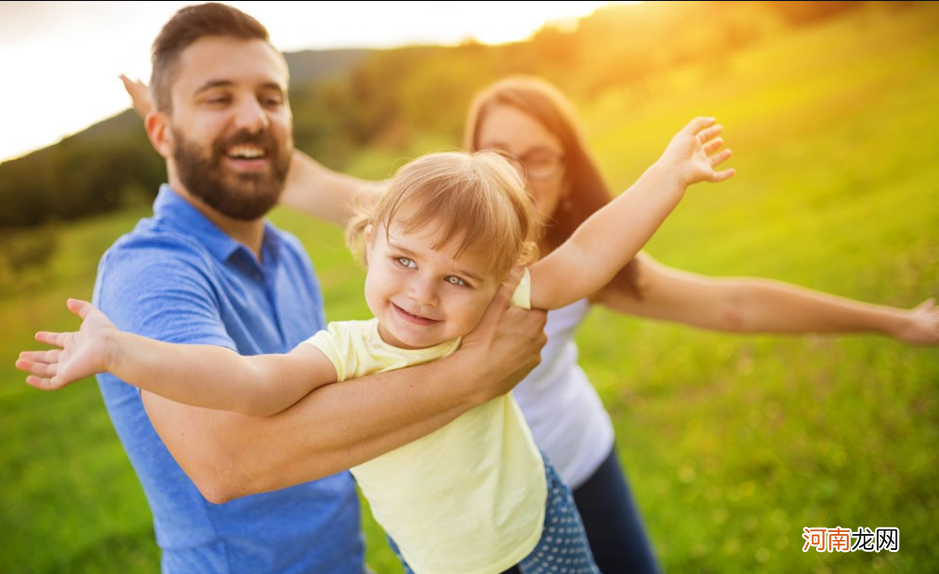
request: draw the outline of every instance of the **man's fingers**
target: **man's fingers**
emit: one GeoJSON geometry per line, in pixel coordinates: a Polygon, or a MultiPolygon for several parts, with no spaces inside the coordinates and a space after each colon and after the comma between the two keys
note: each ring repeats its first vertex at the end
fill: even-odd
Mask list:
{"type": "MultiPolygon", "coordinates": [[[[489,309],[504,309],[508,307],[512,297],[521,279],[524,275],[525,267],[521,266],[514,266],[510,271],[506,279],[497,291],[489,305],[489,309]]],[[[487,313],[489,316],[491,313],[487,313]]]]}
{"type": "Polygon", "coordinates": [[[513,293],[518,286],[525,272],[526,266],[516,265],[511,268],[507,277],[504,283],[509,289],[509,293],[513,293]]]}

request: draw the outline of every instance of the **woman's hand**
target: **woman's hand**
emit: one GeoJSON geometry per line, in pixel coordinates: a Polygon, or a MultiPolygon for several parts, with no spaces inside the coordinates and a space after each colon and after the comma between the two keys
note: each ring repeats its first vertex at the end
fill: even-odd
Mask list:
{"type": "Polygon", "coordinates": [[[899,340],[909,344],[918,345],[934,345],[939,344],[939,310],[933,298],[929,298],[915,308],[908,311],[907,322],[893,335],[899,340]]]}
{"type": "Polygon", "coordinates": [[[145,118],[149,112],[153,109],[153,105],[148,86],[140,80],[131,80],[125,75],[121,73],[120,78],[127,92],[131,98],[133,106],[135,110],[141,118],[145,118]]]}

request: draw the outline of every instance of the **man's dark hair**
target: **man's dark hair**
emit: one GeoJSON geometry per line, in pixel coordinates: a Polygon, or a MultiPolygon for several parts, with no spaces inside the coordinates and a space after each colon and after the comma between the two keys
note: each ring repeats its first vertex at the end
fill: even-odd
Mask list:
{"type": "Polygon", "coordinates": [[[262,24],[252,17],[230,6],[218,3],[206,3],[180,9],[164,26],[152,46],[152,71],[150,81],[151,96],[156,110],[168,113],[172,111],[170,88],[176,73],[179,60],[183,51],[201,38],[209,36],[228,37],[250,40],[256,39],[270,43],[268,31],[262,24]]]}

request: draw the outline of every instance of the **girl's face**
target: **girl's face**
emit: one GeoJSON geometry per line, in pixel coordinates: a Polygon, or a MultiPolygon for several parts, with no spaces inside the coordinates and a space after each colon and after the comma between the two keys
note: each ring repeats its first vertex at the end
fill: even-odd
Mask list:
{"type": "Polygon", "coordinates": [[[425,348],[464,336],[475,328],[495,294],[500,283],[489,271],[489,259],[486,253],[465,251],[457,254],[456,239],[438,249],[433,249],[440,237],[437,226],[431,223],[413,232],[406,232],[398,225],[392,223],[387,235],[384,228],[371,229],[366,233],[367,267],[365,290],[367,304],[379,322],[379,333],[385,342],[401,348],[425,348]]]}
{"type": "Polygon", "coordinates": [[[563,150],[560,140],[533,118],[515,107],[506,105],[496,104],[491,107],[479,126],[478,135],[478,149],[500,149],[518,158],[525,167],[523,176],[526,180],[529,192],[532,196],[541,223],[547,223],[557,210],[560,203],[569,192],[565,183],[563,150]]]}

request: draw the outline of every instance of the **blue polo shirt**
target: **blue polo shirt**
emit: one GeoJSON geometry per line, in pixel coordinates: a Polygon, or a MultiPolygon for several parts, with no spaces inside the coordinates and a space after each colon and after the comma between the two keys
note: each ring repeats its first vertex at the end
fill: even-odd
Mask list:
{"type": "MultiPolygon", "coordinates": [[[[245,355],[288,352],[325,325],[320,288],[309,258],[296,238],[266,223],[260,263],[249,249],[229,237],[165,184],[154,203],[154,217],[141,220],[132,232],[120,238],[101,258],[93,300],[121,329],[163,341],[224,346],[245,355]]],[[[138,390],[110,375],[100,375],[99,384],[109,415],[141,482],[152,510],[157,541],[161,548],[164,574],[361,574],[365,567],[356,490],[348,472],[270,493],[249,496],[219,505],[207,502],[171,456],[148,419],[138,390]]],[[[309,432],[331,432],[310,421],[309,432]]]]}

